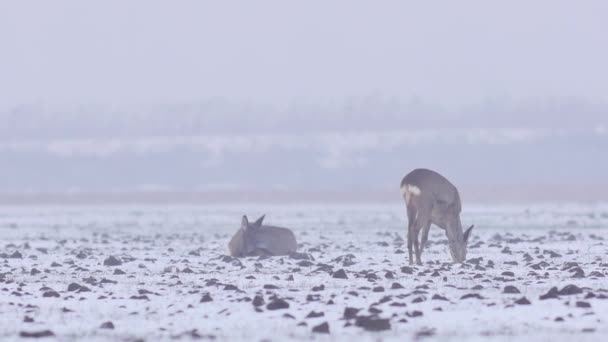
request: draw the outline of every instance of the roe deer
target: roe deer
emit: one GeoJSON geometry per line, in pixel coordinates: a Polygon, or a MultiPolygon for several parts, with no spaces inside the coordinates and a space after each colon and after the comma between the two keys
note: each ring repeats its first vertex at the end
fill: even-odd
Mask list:
{"type": "Polygon", "coordinates": [[[262,225],[265,216],[260,217],[258,220],[251,224],[249,222],[247,216],[243,216],[241,227],[232,238],[228,245],[230,255],[234,257],[257,256],[265,255],[269,256],[286,255],[296,251],[297,247],[296,238],[292,231],[286,228],[262,225]]]}
{"type": "Polygon", "coordinates": [[[467,250],[467,244],[473,225],[463,233],[460,217],[461,205],[459,193],[456,187],[444,177],[435,171],[424,169],[416,169],[405,176],[401,183],[401,190],[407,206],[408,226],[408,232],[407,239],[410,264],[413,264],[413,246],[416,256],[416,263],[421,265],[421,255],[427,242],[431,223],[446,231],[449,245],[449,250],[453,260],[459,263],[465,261],[467,250]],[[419,245],[418,237],[421,229],[423,234],[419,245]]]}

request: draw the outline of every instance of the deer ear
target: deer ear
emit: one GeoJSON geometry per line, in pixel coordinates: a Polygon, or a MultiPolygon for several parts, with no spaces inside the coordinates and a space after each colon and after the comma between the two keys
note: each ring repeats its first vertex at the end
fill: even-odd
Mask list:
{"type": "Polygon", "coordinates": [[[265,215],[262,215],[258,220],[257,219],[253,225],[256,229],[261,227],[263,223],[263,221],[265,217],[265,215]]]}
{"type": "Polygon", "coordinates": [[[474,227],[474,225],[471,226],[465,231],[464,236],[464,241],[467,242],[468,242],[469,237],[471,232],[474,227]]]}
{"type": "Polygon", "coordinates": [[[245,231],[247,230],[249,226],[249,222],[247,216],[245,215],[244,214],[242,218],[241,229],[245,231]]]}

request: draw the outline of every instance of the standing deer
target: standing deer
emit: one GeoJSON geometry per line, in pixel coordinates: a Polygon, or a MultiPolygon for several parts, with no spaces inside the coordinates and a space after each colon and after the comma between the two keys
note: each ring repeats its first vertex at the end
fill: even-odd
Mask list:
{"type": "Polygon", "coordinates": [[[230,255],[234,257],[257,256],[266,255],[268,256],[287,255],[297,250],[297,244],[295,236],[291,230],[285,228],[263,225],[264,215],[253,223],[249,223],[247,216],[243,216],[242,220],[241,227],[232,238],[228,245],[230,255]]]}
{"type": "Polygon", "coordinates": [[[461,201],[457,188],[443,176],[434,171],[426,169],[416,169],[405,176],[401,183],[401,190],[406,203],[408,219],[408,232],[407,239],[410,265],[414,263],[412,246],[416,255],[416,264],[421,265],[421,255],[427,242],[431,223],[446,231],[450,253],[454,262],[462,263],[465,259],[467,251],[467,244],[473,225],[463,233],[460,217],[461,207],[461,201]],[[422,237],[419,245],[418,235],[422,229],[422,237]]]}

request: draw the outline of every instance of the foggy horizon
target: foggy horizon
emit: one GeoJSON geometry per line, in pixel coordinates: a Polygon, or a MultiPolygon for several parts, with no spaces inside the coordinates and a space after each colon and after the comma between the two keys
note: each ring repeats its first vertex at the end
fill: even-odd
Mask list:
{"type": "Polygon", "coordinates": [[[502,5],[473,0],[441,5],[391,1],[375,3],[336,1],[295,4],[273,1],[234,4],[186,1],[171,5],[154,1],[109,2],[89,4],[72,1],[33,4],[26,2],[0,4],[0,164],[0,195],[137,192],[224,192],[249,199],[249,193],[294,191],[294,196],[309,196],[304,192],[358,193],[357,197],[387,198],[404,174],[417,167],[437,168],[476,200],[607,200],[608,151],[608,45],[605,1],[592,1],[576,6],[567,1],[512,2],[502,5]]]}

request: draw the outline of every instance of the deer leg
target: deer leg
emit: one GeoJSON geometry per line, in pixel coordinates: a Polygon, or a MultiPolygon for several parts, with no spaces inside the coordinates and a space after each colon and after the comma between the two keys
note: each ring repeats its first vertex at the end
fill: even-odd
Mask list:
{"type": "Polygon", "coordinates": [[[409,262],[411,266],[414,262],[413,255],[413,247],[414,239],[413,224],[410,224],[408,228],[408,233],[407,240],[408,246],[409,262]]]}
{"type": "Polygon", "coordinates": [[[420,224],[417,221],[416,228],[413,235],[414,242],[414,248],[416,256],[416,264],[421,265],[422,265],[421,258],[421,251],[419,243],[420,224]]]}
{"type": "Polygon", "coordinates": [[[428,235],[430,228],[431,222],[432,208],[432,204],[428,204],[419,209],[417,215],[416,221],[415,238],[414,245],[416,252],[416,256],[417,262],[420,266],[422,264],[421,259],[421,255],[424,249],[428,239],[428,235]],[[422,231],[422,240],[420,246],[418,243],[419,240],[418,237],[420,231],[422,231]]]}
{"type": "Polygon", "coordinates": [[[407,210],[408,218],[408,227],[407,240],[408,248],[409,260],[409,264],[412,265],[414,261],[413,256],[413,242],[414,242],[413,238],[416,220],[416,214],[414,209],[408,206],[407,210]]]}
{"type": "Polygon", "coordinates": [[[430,220],[426,220],[428,221],[424,223],[422,227],[422,233],[420,250],[420,254],[422,254],[422,253],[425,248],[427,244],[429,232],[430,230],[431,224],[430,220]]]}

